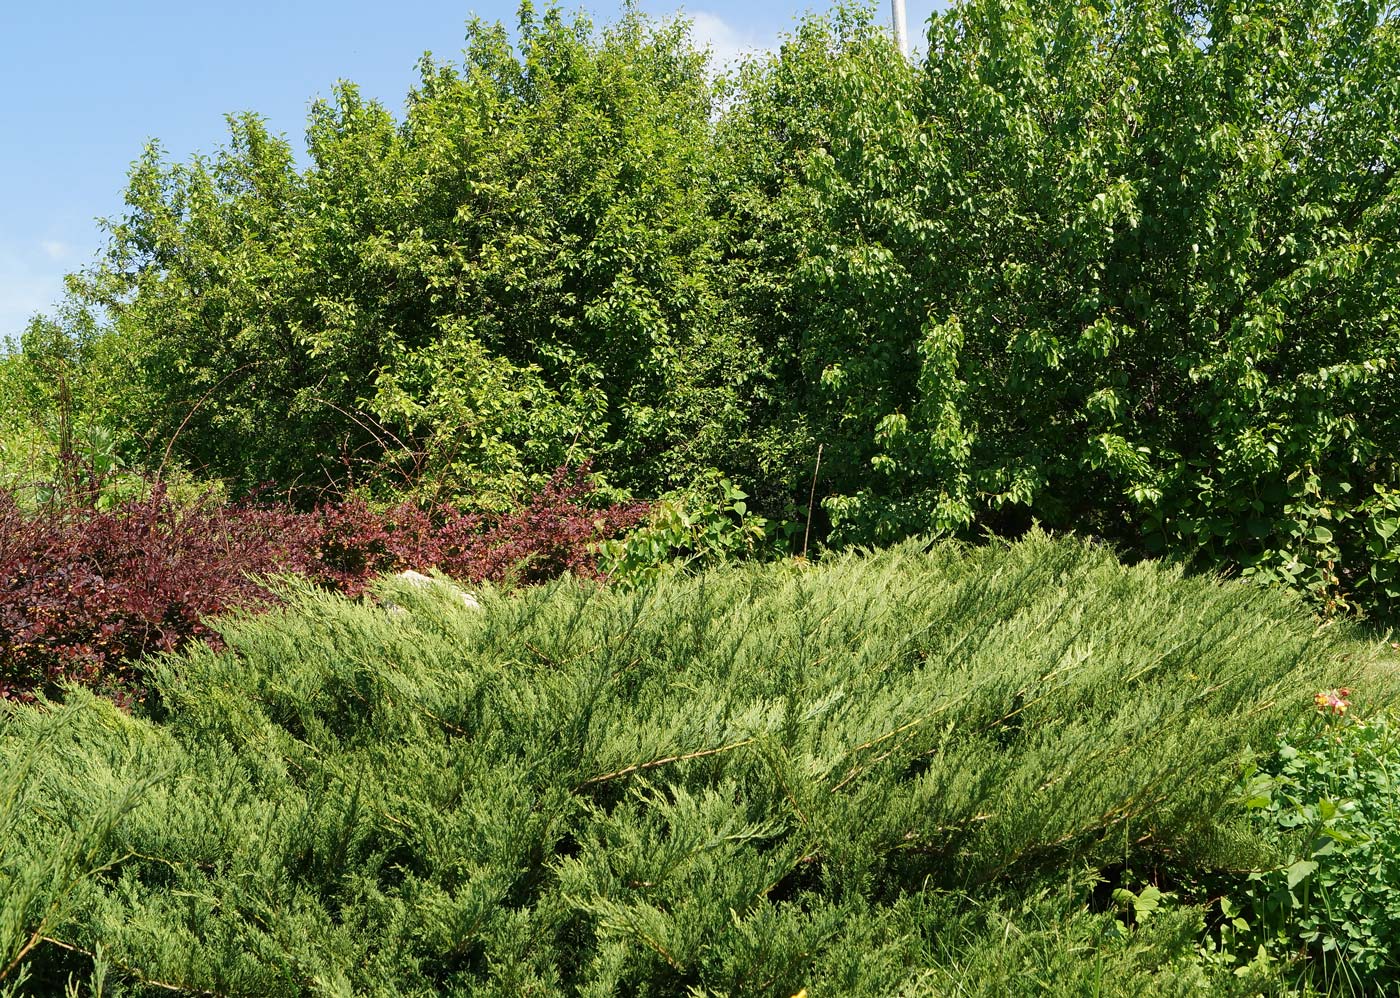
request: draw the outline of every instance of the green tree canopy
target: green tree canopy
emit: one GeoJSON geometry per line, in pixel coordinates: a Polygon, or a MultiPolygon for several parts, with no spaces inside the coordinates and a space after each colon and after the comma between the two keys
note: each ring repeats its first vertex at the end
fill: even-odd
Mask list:
{"type": "Polygon", "coordinates": [[[477,502],[500,501],[570,455],[595,455],[633,489],[657,490],[719,460],[742,431],[743,403],[736,386],[758,361],[720,322],[709,198],[713,99],[704,55],[690,40],[686,23],[652,24],[633,9],[604,32],[552,10],[537,18],[525,4],[515,45],[501,26],[472,21],[463,64],[445,66],[426,57],[401,122],[346,82],[312,110],[306,138],[310,165],[299,169],[291,146],[251,114],[230,117],[230,143],[216,155],[172,166],[153,145],[132,170],[127,215],[112,226],[112,249],[83,289],[86,301],[104,307],[140,354],[155,404],[130,416],[158,442],[179,434],[178,454],[218,474],[241,480],[317,484],[341,457],[387,459],[412,476],[477,502]]]}
{"type": "Polygon", "coordinates": [[[523,5],[517,33],[474,20],[461,64],[424,63],[401,120],[345,83],[310,115],[307,165],[254,115],[234,116],[229,144],[215,155],[170,165],[154,146],[137,162],[105,262],[75,283],[74,309],[103,315],[137,370],[110,413],[151,447],[244,485],[263,480],[314,489],[367,461],[381,482],[497,509],[561,461],[591,458],[615,487],[649,497],[717,470],[744,485],[767,516],[806,506],[817,447],[825,454],[817,489],[835,541],[884,541],[921,532],[1023,531],[1032,521],[1109,537],[1138,553],[1168,553],[1286,581],[1334,605],[1400,600],[1400,406],[1396,406],[1400,327],[1400,20],[1395,3],[1348,0],[1098,0],[966,0],[930,22],[922,63],[901,59],[867,7],[807,19],[779,48],[716,84],[683,22],[650,22],[632,7],[609,29],[523,5]]]}
{"type": "Polygon", "coordinates": [[[1395,4],[1281,0],[1203,3],[1132,0],[1072,5],[1031,0],[970,0],[930,23],[925,63],[907,68],[867,21],[849,17],[810,25],[747,82],[733,134],[771,152],[748,160],[759,238],[752,300],[781,302],[769,350],[793,359],[790,417],[832,453],[827,504],[840,537],[881,541],[929,529],[1022,529],[1029,520],[1113,536],[1147,552],[1174,551],[1283,578],[1337,599],[1353,588],[1390,601],[1400,588],[1393,538],[1400,509],[1400,407],[1396,407],[1400,327],[1400,25],[1395,4]]]}

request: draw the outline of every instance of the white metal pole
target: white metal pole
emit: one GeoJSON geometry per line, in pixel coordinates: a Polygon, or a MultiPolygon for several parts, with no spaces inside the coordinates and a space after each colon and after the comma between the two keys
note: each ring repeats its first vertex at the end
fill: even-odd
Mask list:
{"type": "Polygon", "coordinates": [[[902,55],[908,57],[908,50],[906,12],[905,0],[891,0],[893,27],[895,42],[898,49],[902,55]]]}

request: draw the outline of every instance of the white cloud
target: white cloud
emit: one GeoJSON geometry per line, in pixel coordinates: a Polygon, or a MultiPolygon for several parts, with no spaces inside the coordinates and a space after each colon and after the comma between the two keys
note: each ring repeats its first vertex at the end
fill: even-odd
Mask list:
{"type": "Polygon", "coordinates": [[[772,48],[776,42],[776,38],[762,36],[753,32],[739,29],[716,14],[704,11],[684,11],[679,16],[689,19],[692,23],[693,36],[698,45],[710,47],[713,65],[718,69],[723,69],[745,57],[756,55],[772,48]]]}
{"type": "Polygon", "coordinates": [[[42,240],[39,245],[44,254],[52,261],[62,261],[68,259],[72,254],[72,248],[66,243],[59,240],[42,240]]]}

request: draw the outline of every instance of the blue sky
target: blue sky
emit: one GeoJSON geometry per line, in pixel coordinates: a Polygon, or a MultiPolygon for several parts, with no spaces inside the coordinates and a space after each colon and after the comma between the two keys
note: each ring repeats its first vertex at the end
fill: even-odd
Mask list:
{"type": "MultiPolygon", "coordinates": [[[[272,127],[300,141],[309,100],[328,94],[336,79],[350,79],[397,111],[414,77],[414,64],[425,50],[447,60],[461,51],[464,23],[472,13],[513,24],[517,0],[402,0],[392,5],[380,0],[244,0],[231,4],[166,0],[71,0],[59,6],[32,0],[6,0],[0,4],[0,311],[0,341],[18,334],[33,313],[48,309],[61,294],[62,276],[91,262],[104,240],[94,219],[119,214],[126,170],[149,138],[158,139],[173,159],[215,149],[223,139],[225,113],[248,110],[265,115],[272,127]]],[[[720,55],[769,46],[806,11],[827,8],[826,0],[642,0],[644,10],[662,16],[684,11],[720,55]]],[[[911,38],[921,39],[923,24],[941,0],[907,0],[911,38]]],[[[587,9],[600,22],[615,17],[620,0],[565,0],[564,9],[587,9]]],[[[886,0],[878,0],[882,16],[888,17],[886,0]]]]}

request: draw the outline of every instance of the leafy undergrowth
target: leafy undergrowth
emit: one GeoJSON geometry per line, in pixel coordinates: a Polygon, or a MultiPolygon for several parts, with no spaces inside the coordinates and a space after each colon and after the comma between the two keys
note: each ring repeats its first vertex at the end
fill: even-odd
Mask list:
{"type": "Polygon", "coordinates": [[[1281,740],[1278,752],[1254,779],[1248,804],[1257,809],[1264,836],[1281,850],[1276,868],[1251,874],[1223,904],[1222,949],[1260,952],[1273,959],[1304,950],[1311,958],[1310,976],[1329,989],[1349,994],[1393,994],[1400,985],[1400,733],[1393,710],[1357,720],[1348,710],[1347,689],[1319,696],[1321,717],[1312,728],[1281,740]]]}
{"type": "Polygon", "coordinates": [[[476,613],[443,591],[383,583],[401,615],[309,586],[285,588],[280,609],[221,622],[222,650],[196,645],[153,666],[159,712],[129,714],[78,690],[63,705],[9,705],[0,724],[0,766],[22,775],[0,799],[0,990],[28,975],[19,993],[51,993],[69,975],[103,974],[107,994],[330,995],[832,996],[1065,994],[1255,994],[1277,991],[1297,968],[1282,960],[1237,971],[1199,955],[1209,910],[1184,904],[1135,921],[1093,902],[1098,872],[1113,867],[1236,870],[1272,863],[1278,851],[1239,804],[1240,777],[1280,732],[1307,714],[1314,690],[1346,686],[1377,699],[1394,691],[1375,649],[1312,619],[1277,591],[1181,576],[1151,563],[1124,568],[1102,549],[1034,535],[1010,547],[909,546],[807,566],[785,563],[660,578],[625,591],[560,581],[508,594],[487,587],[476,613]]]}
{"type": "Polygon", "coordinates": [[[538,495],[515,511],[491,519],[445,507],[423,509],[406,502],[381,510],[356,497],[304,513],[283,505],[223,504],[209,499],[181,504],[160,487],[107,509],[72,505],[26,510],[13,495],[0,490],[0,699],[56,692],[64,682],[85,685],[124,698],[142,695],[145,678],[140,655],[178,648],[192,640],[218,641],[207,618],[234,610],[268,605],[273,599],[266,580],[272,574],[294,574],[352,596],[361,594],[375,579],[388,572],[437,569],[462,581],[503,580],[540,581],[568,572],[583,578],[599,577],[596,545],[641,520],[643,506],[592,507],[586,469],[560,469],[538,495]]]}

